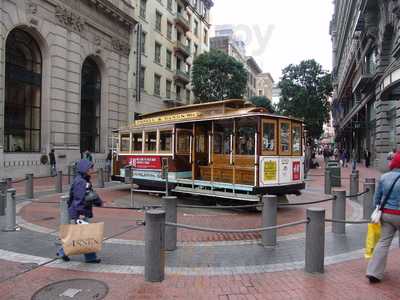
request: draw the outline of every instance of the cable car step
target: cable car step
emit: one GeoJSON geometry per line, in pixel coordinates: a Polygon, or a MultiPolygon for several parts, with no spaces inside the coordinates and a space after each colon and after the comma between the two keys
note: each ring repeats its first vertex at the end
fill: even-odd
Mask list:
{"type": "Polygon", "coordinates": [[[181,186],[177,186],[171,191],[178,193],[183,193],[195,195],[199,195],[213,197],[232,199],[236,200],[254,202],[259,202],[260,200],[259,196],[257,195],[241,194],[235,193],[225,192],[210,190],[195,188],[185,187],[181,186]]]}

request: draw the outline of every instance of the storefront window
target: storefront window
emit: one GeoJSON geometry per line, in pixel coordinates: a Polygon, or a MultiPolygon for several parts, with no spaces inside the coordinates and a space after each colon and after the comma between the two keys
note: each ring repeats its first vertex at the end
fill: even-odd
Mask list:
{"type": "Polygon", "coordinates": [[[272,154],[276,153],[276,125],[275,121],[270,121],[268,122],[264,122],[263,125],[263,152],[267,152],[271,154],[272,152],[272,154]]]}
{"type": "Polygon", "coordinates": [[[283,155],[289,155],[290,153],[290,123],[288,122],[280,122],[280,154],[283,155]]]}
{"type": "Polygon", "coordinates": [[[126,134],[121,134],[120,149],[121,152],[129,152],[130,148],[129,143],[130,145],[130,134],[128,133],[126,134]]]}
{"type": "Polygon", "coordinates": [[[138,133],[133,133],[132,138],[132,150],[135,152],[142,152],[142,141],[143,135],[142,137],[142,132],[138,133]]]}
{"type": "Polygon", "coordinates": [[[177,154],[189,154],[190,152],[190,138],[191,134],[189,131],[185,131],[179,130],[177,134],[177,154]]]}
{"type": "Polygon", "coordinates": [[[172,148],[172,131],[160,131],[160,151],[163,152],[171,152],[172,148]]]}
{"type": "Polygon", "coordinates": [[[154,152],[156,151],[157,132],[146,132],[145,135],[145,151],[154,152]]]}

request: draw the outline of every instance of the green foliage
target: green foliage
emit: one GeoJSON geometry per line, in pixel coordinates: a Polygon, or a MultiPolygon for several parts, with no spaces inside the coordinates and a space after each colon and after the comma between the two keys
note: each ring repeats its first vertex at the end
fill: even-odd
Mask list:
{"type": "Polygon", "coordinates": [[[328,99],[332,94],[332,89],[331,76],[329,72],[322,70],[322,66],[312,59],[303,61],[298,65],[290,65],[283,70],[283,75],[279,84],[282,93],[278,107],[279,113],[286,115],[304,119],[309,138],[318,139],[323,132],[323,124],[329,120],[330,104],[328,99]]]}
{"type": "Polygon", "coordinates": [[[267,109],[269,113],[275,113],[275,108],[272,103],[270,99],[269,99],[265,96],[254,96],[249,99],[249,101],[253,103],[255,106],[259,107],[263,107],[267,109]]]}
{"type": "Polygon", "coordinates": [[[212,50],[198,56],[193,62],[192,75],[192,84],[194,93],[199,102],[209,102],[228,99],[242,99],[245,92],[247,80],[247,72],[244,67],[243,64],[219,50],[212,50]]]}

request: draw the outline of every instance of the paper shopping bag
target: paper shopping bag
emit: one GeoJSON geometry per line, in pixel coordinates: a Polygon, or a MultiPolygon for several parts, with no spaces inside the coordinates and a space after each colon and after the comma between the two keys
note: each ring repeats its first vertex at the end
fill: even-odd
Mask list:
{"type": "Polygon", "coordinates": [[[369,225],[368,223],[368,230],[366,238],[365,251],[365,258],[368,259],[372,258],[373,253],[376,246],[380,238],[381,234],[381,224],[370,223],[369,225]]]}
{"type": "Polygon", "coordinates": [[[93,223],[91,224],[86,224],[78,225],[74,224],[68,225],[60,225],[60,237],[64,251],[65,255],[75,255],[82,254],[93,253],[101,251],[102,247],[102,243],[104,234],[104,223],[93,223]]]}

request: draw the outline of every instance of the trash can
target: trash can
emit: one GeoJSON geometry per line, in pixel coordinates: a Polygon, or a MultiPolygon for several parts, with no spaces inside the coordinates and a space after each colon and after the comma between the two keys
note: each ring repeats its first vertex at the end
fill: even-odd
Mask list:
{"type": "Polygon", "coordinates": [[[331,177],[331,186],[334,187],[341,187],[341,171],[340,162],[335,160],[330,160],[327,162],[326,169],[330,171],[331,177]]]}

